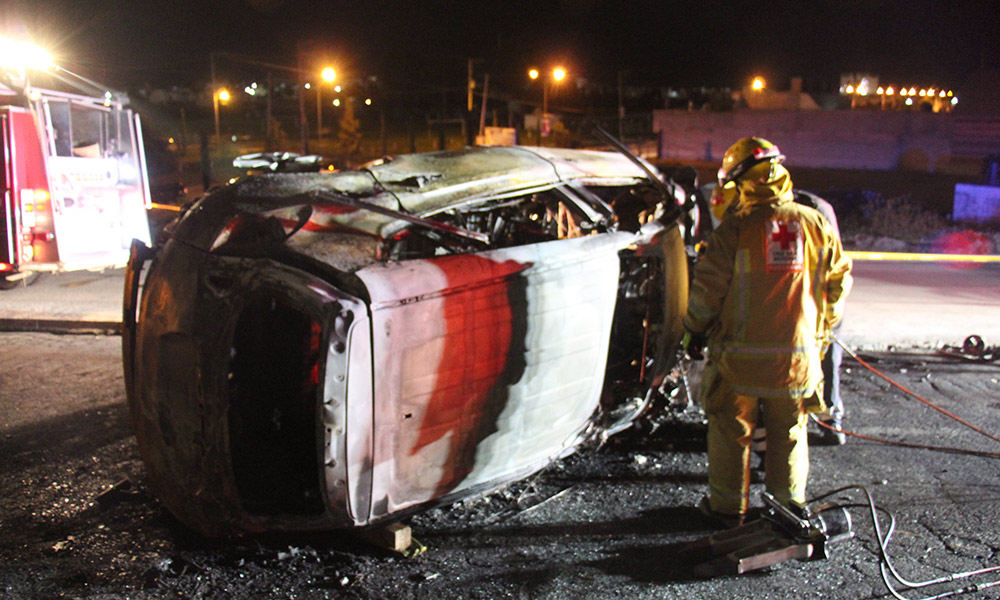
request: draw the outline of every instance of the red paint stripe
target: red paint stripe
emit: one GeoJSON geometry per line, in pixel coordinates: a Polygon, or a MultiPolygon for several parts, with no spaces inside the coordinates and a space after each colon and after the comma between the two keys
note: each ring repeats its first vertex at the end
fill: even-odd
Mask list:
{"type": "Polygon", "coordinates": [[[495,418],[498,407],[491,407],[489,403],[506,402],[506,394],[491,393],[505,369],[511,345],[512,313],[508,295],[508,276],[523,270],[525,265],[512,261],[499,263],[474,255],[457,255],[437,259],[433,263],[445,272],[449,288],[464,290],[457,293],[444,295],[443,317],[445,326],[443,351],[437,373],[437,383],[428,404],[417,442],[410,451],[411,455],[450,434],[448,457],[442,463],[445,468],[438,486],[438,493],[443,493],[454,487],[472,469],[476,447],[485,433],[492,430],[486,419],[495,418]]]}
{"type": "MultiPolygon", "coordinates": [[[[326,224],[321,224],[310,220],[301,229],[307,231],[317,233],[342,232],[356,233],[366,235],[372,237],[377,237],[377,234],[335,222],[331,222],[326,224]]],[[[297,226],[298,221],[294,219],[277,218],[286,231],[290,231],[297,226]]]]}

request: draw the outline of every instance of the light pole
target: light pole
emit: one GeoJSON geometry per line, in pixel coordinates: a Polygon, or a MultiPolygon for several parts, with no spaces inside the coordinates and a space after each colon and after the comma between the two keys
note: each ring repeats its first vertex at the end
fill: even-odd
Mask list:
{"type": "MultiPolygon", "coordinates": [[[[549,86],[561,82],[566,76],[566,70],[561,67],[555,67],[551,73],[551,77],[543,78],[542,81],[543,94],[542,111],[542,121],[547,124],[548,116],[548,108],[549,86]]],[[[529,78],[533,80],[538,79],[541,75],[537,69],[533,68],[529,70],[529,78]]],[[[548,136],[547,127],[543,127],[540,123],[540,134],[544,137],[548,136]]]]}
{"type": "Polygon", "coordinates": [[[316,89],[317,95],[317,138],[322,140],[322,133],[323,129],[322,120],[322,95],[321,90],[323,81],[328,82],[333,82],[336,78],[335,70],[331,67],[327,66],[321,71],[321,81],[317,83],[316,89]]]}
{"type": "Polygon", "coordinates": [[[219,106],[220,101],[224,104],[228,102],[230,98],[229,92],[224,87],[213,91],[213,98],[214,118],[216,141],[221,140],[219,106]]]}

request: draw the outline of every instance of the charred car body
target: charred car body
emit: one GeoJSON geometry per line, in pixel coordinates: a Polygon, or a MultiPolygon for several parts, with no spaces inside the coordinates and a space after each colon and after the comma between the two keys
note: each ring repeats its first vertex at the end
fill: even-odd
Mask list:
{"type": "MultiPolygon", "coordinates": [[[[325,174],[269,174],[244,179],[198,201],[167,230],[152,250],[135,243],[126,280],[124,359],[129,407],[143,459],[161,501],[183,522],[209,535],[272,529],[307,530],[365,526],[497,486],[533,472],[587,443],[624,428],[646,407],[671,365],[687,294],[687,269],[681,227],[668,218],[639,226],[635,197],[648,184],[636,162],[614,153],[517,147],[495,147],[402,156],[354,171],[325,174]],[[148,260],[140,298],[138,282],[148,260]]],[[[661,204],[676,213],[675,200],[661,204]]]]}

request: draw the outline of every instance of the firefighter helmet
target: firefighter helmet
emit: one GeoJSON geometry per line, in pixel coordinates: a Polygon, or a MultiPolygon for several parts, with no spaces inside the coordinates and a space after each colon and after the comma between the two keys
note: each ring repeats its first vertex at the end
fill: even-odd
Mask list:
{"type": "Polygon", "coordinates": [[[776,145],[762,138],[754,137],[747,137],[739,140],[730,147],[725,153],[718,174],[719,186],[725,186],[745,175],[756,166],[765,163],[770,165],[769,172],[773,173],[773,168],[784,160],[784,156],[776,145]]]}
{"type": "Polygon", "coordinates": [[[728,212],[737,210],[739,197],[738,180],[748,175],[752,179],[770,180],[775,176],[777,167],[785,158],[777,146],[762,138],[754,137],[746,137],[737,141],[725,152],[718,174],[718,184],[711,197],[711,212],[720,222],[728,212]],[[758,165],[767,165],[758,169],[758,165]]]}

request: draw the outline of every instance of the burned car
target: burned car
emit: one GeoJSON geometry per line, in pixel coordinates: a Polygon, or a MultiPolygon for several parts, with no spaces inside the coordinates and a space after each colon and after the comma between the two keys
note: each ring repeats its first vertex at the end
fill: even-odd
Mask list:
{"type": "Polygon", "coordinates": [[[258,175],[237,182],[196,201],[149,249],[136,242],[126,277],[123,354],[129,407],[141,454],[154,489],[165,506],[184,523],[210,536],[247,531],[352,528],[396,520],[421,509],[485,491],[524,476],[626,427],[648,406],[672,365],[687,296],[688,274],[677,203],[673,196],[652,207],[648,189],[669,189],[661,180],[650,186],[645,164],[612,152],[514,147],[479,147],[390,158],[354,171],[258,175]],[[669,216],[651,219],[654,208],[669,216]]]}

